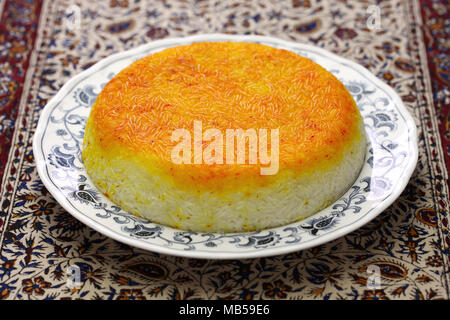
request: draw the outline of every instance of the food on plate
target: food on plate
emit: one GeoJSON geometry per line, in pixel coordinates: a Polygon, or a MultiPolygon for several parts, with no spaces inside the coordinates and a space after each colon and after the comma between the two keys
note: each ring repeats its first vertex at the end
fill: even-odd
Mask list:
{"type": "Polygon", "coordinates": [[[348,190],[358,176],[365,158],[366,142],[363,121],[355,102],[345,86],[333,75],[318,64],[293,52],[260,44],[241,42],[201,42],[165,49],[138,60],[123,70],[104,86],[93,106],[86,125],[82,156],[89,177],[101,192],[125,210],[154,222],[183,230],[201,232],[241,232],[259,230],[288,224],[303,219],[330,205],[348,190]]]}

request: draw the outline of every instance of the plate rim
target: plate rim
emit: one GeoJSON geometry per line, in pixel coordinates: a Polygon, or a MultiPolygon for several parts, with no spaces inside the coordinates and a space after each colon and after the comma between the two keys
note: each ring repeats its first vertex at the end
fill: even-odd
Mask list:
{"type": "Polygon", "coordinates": [[[406,187],[417,165],[418,157],[418,146],[417,127],[414,119],[395,90],[378,78],[362,65],[322,48],[304,43],[289,41],[273,37],[254,35],[235,35],[216,33],[209,33],[190,36],[169,38],[149,42],[128,50],[112,54],[96,63],[87,69],[69,79],[47,103],[41,112],[33,137],[33,152],[36,166],[40,179],[49,192],[62,207],[75,218],[98,232],[122,243],[148,251],[189,258],[212,259],[236,259],[255,258],[280,255],[303,250],[323,244],[339,238],[361,227],[375,218],[395,201],[406,187]],[[128,236],[123,235],[104,226],[100,223],[72,209],[68,202],[67,197],[54,186],[44,171],[47,166],[45,155],[40,151],[41,143],[40,139],[43,135],[46,127],[45,119],[49,118],[51,112],[60,99],[71,91],[78,80],[83,77],[94,74],[101,68],[122,57],[136,55],[154,46],[163,45],[182,45],[188,42],[195,42],[197,41],[221,41],[274,42],[283,46],[303,48],[331,58],[341,64],[343,63],[356,70],[385,90],[394,101],[405,120],[406,126],[411,143],[409,160],[404,170],[404,177],[384,200],[380,200],[380,205],[373,210],[353,223],[332,231],[307,243],[298,242],[289,246],[279,247],[269,247],[253,251],[237,252],[185,250],[167,247],[147,242],[140,242],[128,236]]]}

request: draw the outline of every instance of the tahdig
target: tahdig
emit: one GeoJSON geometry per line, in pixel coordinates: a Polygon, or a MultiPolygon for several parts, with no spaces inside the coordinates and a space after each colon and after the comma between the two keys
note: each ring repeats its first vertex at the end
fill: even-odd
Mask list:
{"type": "Polygon", "coordinates": [[[96,99],[86,125],[82,156],[88,174],[98,189],[123,209],[154,222],[184,230],[200,232],[241,232],[265,229],[288,224],[305,218],[328,206],[341,196],[354,182],[364,161],[366,144],[363,120],[351,95],[340,81],[322,67],[308,59],[289,51],[259,44],[242,42],[202,42],[169,48],[152,54],[131,64],[108,82],[96,99]],[[216,129],[224,133],[229,129],[279,129],[278,171],[272,175],[261,175],[260,166],[248,163],[200,164],[175,164],[172,159],[172,151],[178,142],[172,140],[172,133],[179,129],[192,130],[196,121],[201,121],[203,130],[216,129]]]}

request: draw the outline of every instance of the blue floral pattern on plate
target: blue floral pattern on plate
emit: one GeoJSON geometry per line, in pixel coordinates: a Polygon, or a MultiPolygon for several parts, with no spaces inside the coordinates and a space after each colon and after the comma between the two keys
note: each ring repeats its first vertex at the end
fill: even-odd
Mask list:
{"type": "Polygon", "coordinates": [[[334,239],[356,229],[374,218],[397,198],[406,185],[417,161],[417,141],[415,124],[395,92],[359,65],[336,56],[322,49],[272,38],[255,36],[237,36],[216,34],[156,41],[132,50],[117,54],[105,59],[68,82],[48,104],[41,117],[34,139],[34,153],[41,178],[48,189],[64,208],[84,223],[105,234],[125,243],[153,251],[183,256],[203,258],[232,258],[269,256],[308,248],[334,239]],[[81,159],[81,151],[85,125],[91,107],[102,87],[117,73],[132,62],[153,52],[177,45],[199,41],[250,41],[290,50],[316,61],[338,77],[352,94],[363,116],[368,138],[366,160],[360,175],[351,188],[339,199],[329,207],[306,219],[286,226],[254,232],[226,234],[187,232],[152,223],[124,211],[97,190],[87,175],[81,159]]]}

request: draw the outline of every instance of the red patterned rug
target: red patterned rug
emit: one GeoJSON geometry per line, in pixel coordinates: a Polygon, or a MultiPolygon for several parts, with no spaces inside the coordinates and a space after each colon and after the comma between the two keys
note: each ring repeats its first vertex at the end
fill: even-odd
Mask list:
{"type": "Polygon", "coordinates": [[[448,31],[450,27],[450,7],[447,0],[421,0],[421,10],[423,22],[422,28],[427,52],[428,63],[433,94],[434,105],[439,122],[439,132],[446,161],[446,171],[449,172],[450,164],[450,67],[450,48],[448,44],[450,43],[450,34],[448,31]]]}
{"type": "MultiPolygon", "coordinates": [[[[34,48],[40,15],[41,5],[41,1],[6,1],[1,12],[0,35],[0,181],[2,181],[5,168],[5,163],[8,161],[10,148],[14,131],[16,127],[16,121],[19,104],[21,104],[23,88],[29,65],[31,54],[34,48]]],[[[24,142],[17,141],[19,144],[24,142]]]]}

